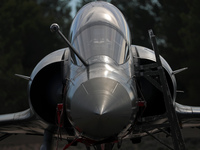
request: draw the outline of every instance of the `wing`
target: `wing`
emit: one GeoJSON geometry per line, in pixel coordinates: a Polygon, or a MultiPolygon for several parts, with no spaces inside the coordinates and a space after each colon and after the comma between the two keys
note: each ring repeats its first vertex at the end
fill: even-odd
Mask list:
{"type": "Polygon", "coordinates": [[[32,109],[27,109],[27,110],[20,112],[9,114],[0,115],[0,132],[2,133],[6,133],[15,134],[20,133],[37,134],[44,134],[44,130],[49,126],[44,122],[42,121],[30,110],[32,109]]]}
{"type": "Polygon", "coordinates": [[[178,116],[181,122],[182,127],[200,127],[200,107],[190,106],[183,105],[178,103],[175,103],[175,108],[178,116]]]}

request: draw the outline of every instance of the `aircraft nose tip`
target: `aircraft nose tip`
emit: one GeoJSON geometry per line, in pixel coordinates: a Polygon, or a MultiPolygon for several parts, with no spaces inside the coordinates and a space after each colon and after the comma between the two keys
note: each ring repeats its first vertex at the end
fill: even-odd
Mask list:
{"type": "Polygon", "coordinates": [[[124,87],[117,82],[111,79],[103,78],[98,78],[96,79],[92,79],[80,85],[76,91],[71,101],[71,108],[70,113],[72,121],[75,127],[86,136],[91,137],[95,139],[99,139],[104,138],[115,135],[121,131],[129,123],[131,115],[131,101],[129,96],[127,92],[124,87]]]}

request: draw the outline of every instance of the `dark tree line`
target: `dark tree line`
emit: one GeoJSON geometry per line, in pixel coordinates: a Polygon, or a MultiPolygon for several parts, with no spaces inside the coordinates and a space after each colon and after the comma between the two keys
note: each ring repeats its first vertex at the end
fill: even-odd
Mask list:
{"type": "Polygon", "coordinates": [[[58,1],[48,0],[44,1],[28,0],[3,0],[0,4],[0,25],[1,23],[0,32],[0,98],[1,104],[0,109],[0,113],[13,112],[22,110],[28,108],[27,83],[28,82],[13,75],[16,73],[30,76],[31,72],[34,67],[44,56],[53,51],[57,49],[65,47],[64,43],[57,35],[50,32],[49,27],[52,23],[56,22],[60,24],[66,35],[67,35],[71,20],[70,14],[71,8],[68,6],[69,0],[63,1],[58,1]]]}
{"type": "MultiPolygon", "coordinates": [[[[39,60],[49,53],[60,48],[65,47],[65,43],[57,35],[53,34],[49,31],[49,26],[54,22],[59,23],[66,36],[68,36],[69,27],[72,20],[70,16],[71,9],[69,5],[70,0],[63,1],[43,0],[2,0],[0,4],[0,21],[1,25],[0,30],[0,98],[1,104],[0,109],[0,113],[13,112],[22,110],[28,107],[27,92],[26,94],[27,81],[14,76],[15,73],[30,75],[32,70],[39,60]]],[[[121,1],[115,0],[110,0],[110,2],[120,9],[126,18],[129,25],[132,37],[132,44],[145,46],[151,48],[148,35],[148,29],[153,29],[156,35],[161,53],[166,59],[172,67],[172,69],[178,69],[184,67],[190,68],[177,76],[178,82],[178,90],[185,90],[185,94],[178,95],[178,101],[185,104],[194,105],[200,105],[199,94],[198,96],[200,81],[199,61],[200,55],[199,51],[200,39],[200,8],[200,1],[196,0],[191,1],[187,0],[181,1],[166,0],[168,1],[159,0],[155,1],[143,0],[125,0],[121,1]]],[[[81,7],[92,0],[81,0],[77,6],[77,10],[81,8],[81,7]]]]}

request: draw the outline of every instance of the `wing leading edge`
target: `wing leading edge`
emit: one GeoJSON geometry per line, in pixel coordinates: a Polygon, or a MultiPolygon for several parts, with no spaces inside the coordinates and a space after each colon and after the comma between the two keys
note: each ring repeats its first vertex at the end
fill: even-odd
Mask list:
{"type": "Polygon", "coordinates": [[[44,122],[42,121],[38,118],[36,116],[31,110],[32,109],[27,109],[27,110],[15,113],[0,115],[0,132],[5,133],[9,133],[16,134],[20,133],[33,134],[44,134],[44,129],[45,129],[49,126],[44,122]]]}
{"type": "Polygon", "coordinates": [[[184,127],[200,127],[200,107],[192,106],[188,106],[180,104],[176,102],[175,103],[175,109],[180,121],[181,121],[181,126],[184,127]]]}

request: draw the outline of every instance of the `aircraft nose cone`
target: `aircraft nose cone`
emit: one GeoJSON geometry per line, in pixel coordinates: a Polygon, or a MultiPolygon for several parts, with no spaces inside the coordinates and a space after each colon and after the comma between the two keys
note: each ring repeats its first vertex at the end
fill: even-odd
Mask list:
{"type": "Polygon", "coordinates": [[[131,101],[129,95],[123,86],[118,83],[118,82],[111,79],[103,78],[96,78],[85,82],[79,86],[74,95],[71,101],[71,108],[70,113],[72,122],[77,130],[82,133],[86,136],[96,139],[101,139],[118,134],[129,123],[131,115],[131,101]]]}

